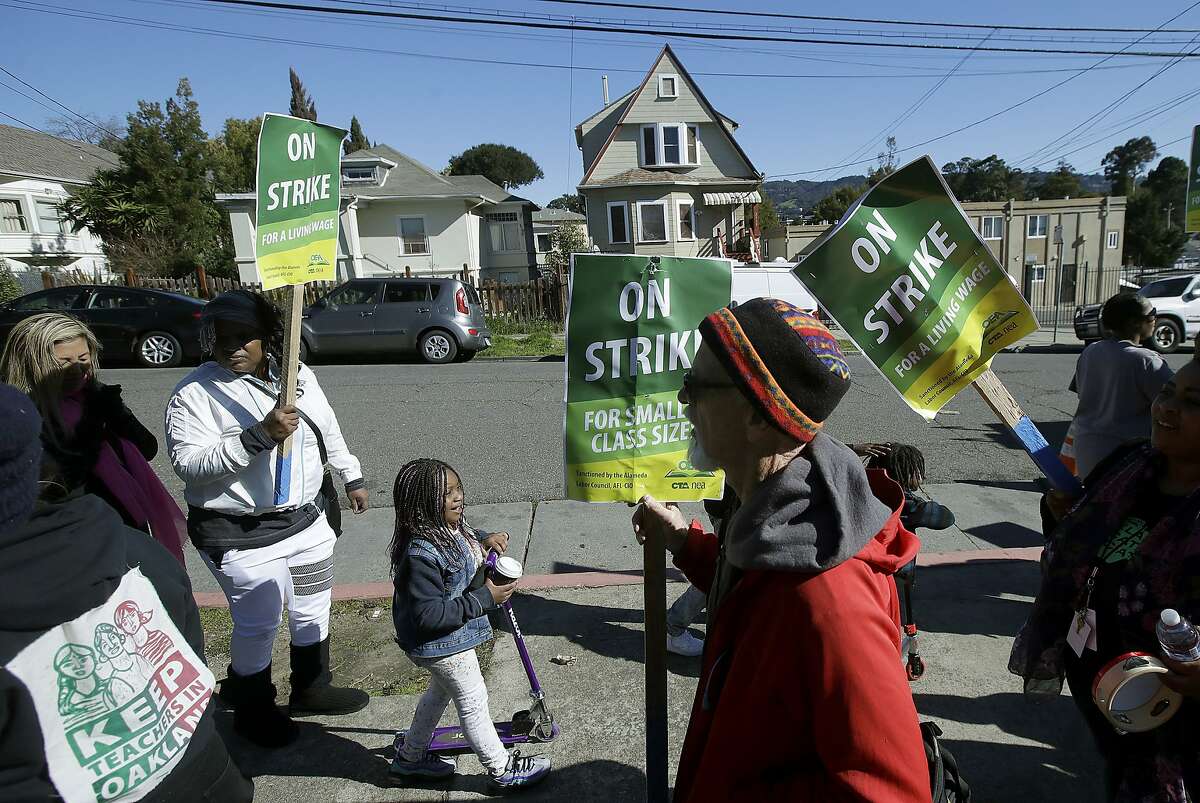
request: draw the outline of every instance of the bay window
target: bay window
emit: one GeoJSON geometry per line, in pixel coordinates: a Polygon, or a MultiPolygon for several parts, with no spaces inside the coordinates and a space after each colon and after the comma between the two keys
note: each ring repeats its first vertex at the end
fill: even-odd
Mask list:
{"type": "Polygon", "coordinates": [[[640,166],[649,167],[694,166],[699,165],[699,128],[697,124],[674,123],[650,123],[641,125],[639,146],[640,166]]]}

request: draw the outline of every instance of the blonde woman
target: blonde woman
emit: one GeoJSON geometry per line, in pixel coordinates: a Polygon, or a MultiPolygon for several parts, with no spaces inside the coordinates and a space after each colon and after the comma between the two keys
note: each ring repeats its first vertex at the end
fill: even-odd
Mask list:
{"type": "Polygon", "coordinates": [[[53,478],[71,490],[98,495],[117,511],[128,525],[149,533],[183,563],[182,539],[187,527],[183,515],[148,463],[158,451],[157,440],[122,402],[120,385],[104,385],[97,380],[99,346],[93,333],[79,320],[61,313],[44,313],[25,319],[12,330],[0,359],[0,379],[27,394],[35,402],[43,419],[42,442],[52,465],[58,466],[60,476],[53,478]]]}

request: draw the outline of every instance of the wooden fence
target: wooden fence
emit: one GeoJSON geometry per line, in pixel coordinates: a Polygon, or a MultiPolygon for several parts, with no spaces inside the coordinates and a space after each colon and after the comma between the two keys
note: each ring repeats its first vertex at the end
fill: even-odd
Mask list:
{"type": "Polygon", "coordinates": [[[490,317],[505,318],[515,323],[527,323],[539,320],[546,320],[559,323],[564,322],[567,305],[567,288],[565,284],[552,277],[544,279],[540,278],[526,283],[502,284],[492,281],[484,281],[478,289],[485,314],[490,317]]]}

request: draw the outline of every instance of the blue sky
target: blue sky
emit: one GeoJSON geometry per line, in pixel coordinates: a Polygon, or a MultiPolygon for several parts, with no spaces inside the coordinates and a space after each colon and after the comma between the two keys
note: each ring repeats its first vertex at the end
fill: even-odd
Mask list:
{"type": "MultiPolygon", "coordinates": [[[[519,191],[540,203],[575,188],[582,173],[572,127],[601,106],[601,73],[607,72],[614,99],[638,83],[663,43],[663,38],[555,31],[502,30],[440,23],[333,19],[229,8],[184,0],[66,0],[52,6],[43,0],[0,0],[0,26],[5,33],[0,65],[77,111],[93,117],[123,116],[141,99],[165,100],[181,75],[190,78],[208,131],[218,132],[224,119],[288,110],[288,66],[295,66],[316,102],[321,120],[345,126],[357,114],[369,138],[392,145],[437,169],[466,147],[488,140],[510,144],[529,152],[543,168],[546,178],[519,191]],[[144,27],[145,23],[210,29],[226,35],[207,35],[144,27]],[[455,61],[447,57],[557,65],[537,67],[455,61]],[[142,26],[80,18],[97,14],[119,16],[142,26]],[[283,43],[233,38],[227,34],[288,40],[283,43]]],[[[903,149],[986,116],[1070,77],[1072,71],[950,77],[906,121],[890,125],[957,65],[959,73],[1080,69],[1099,62],[1102,56],[970,53],[882,48],[672,40],[671,44],[716,108],[741,123],[737,138],[767,177],[809,170],[801,178],[831,178],[866,168],[820,169],[877,153],[889,128],[903,149]],[[803,75],[790,78],[743,77],[748,73],[803,75]]],[[[1051,168],[1062,154],[1081,172],[1098,172],[1100,159],[1114,144],[1145,133],[1161,144],[1186,136],[1200,118],[1200,93],[1143,122],[1134,116],[1196,89],[1200,59],[1183,61],[1151,81],[1087,130],[1034,157],[1026,158],[1162,68],[1163,59],[1115,58],[1053,91],[993,120],[900,156],[901,162],[928,152],[937,163],[994,153],[1020,166],[1051,168]]],[[[1189,2],[1099,2],[1014,0],[985,6],[955,2],[823,4],[802,6],[780,0],[701,0],[699,7],[959,22],[1155,28],[1189,6],[1189,2]]],[[[480,0],[478,7],[530,13],[714,24],[729,32],[767,25],[837,30],[843,38],[861,38],[868,24],[735,19],[624,9],[480,0]]],[[[1137,34],[1037,33],[1069,41],[1038,41],[1037,47],[1118,50],[1137,34]]],[[[0,111],[41,127],[53,112],[0,85],[0,111]]],[[[1156,50],[1190,50],[1200,43],[1190,34],[1158,34],[1156,50]]],[[[996,31],[987,44],[1018,47],[1017,32],[996,31]]],[[[1200,6],[1169,26],[1200,29],[1200,6]]],[[[1187,159],[1185,138],[1162,151],[1187,159]]],[[[979,31],[953,43],[977,44],[988,31],[979,31]]],[[[38,97],[1,73],[0,81],[38,97]]]]}

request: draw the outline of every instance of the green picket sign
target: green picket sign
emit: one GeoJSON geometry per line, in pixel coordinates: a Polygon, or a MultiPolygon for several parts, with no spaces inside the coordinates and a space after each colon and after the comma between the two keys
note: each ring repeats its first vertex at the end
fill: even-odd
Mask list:
{"type": "Polygon", "coordinates": [[[339,226],[341,143],[347,132],[342,129],[288,116],[266,113],[263,119],[258,145],[255,256],[259,278],[264,290],[316,281],[333,281],[336,277],[336,261],[339,226]]]}
{"type": "Polygon", "coordinates": [[[1190,232],[1200,232],[1200,126],[1194,126],[1193,131],[1186,204],[1185,231],[1190,232]]]}
{"type": "Polygon", "coordinates": [[[724,480],[722,473],[695,471],[686,459],[692,429],[676,396],[701,342],[697,327],[705,316],[730,302],[732,277],[730,260],[615,255],[577,254],[572,257],[566,352],[565,481],[567,498],[598,502],[635,502],[648,492],[661,500],[679,501],[720,498],[724,480]]]}
{"type": "Polygon", "coordinates": [[[795,274],[914,411],[928,419],[985,371],[996,352],[1039,329],[1035,315],[985,243],[979,237],[930,158],[924,156],[889,175],[864,195],[796,268],[795,274]]]}

